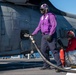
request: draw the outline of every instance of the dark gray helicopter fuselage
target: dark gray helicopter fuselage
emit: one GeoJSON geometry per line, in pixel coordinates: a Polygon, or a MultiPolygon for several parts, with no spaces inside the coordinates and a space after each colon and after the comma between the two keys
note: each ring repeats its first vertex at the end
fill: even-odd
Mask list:
{"type": "MultiPolygon", "coordinates": [[[[0,6],[0,55],[3,56],[10,55],[23,54],[21,53],[25,54],[31,52],[32,50],[36,50],[35,49],[33,45],[29,39],[30,38],[24,38],[23,35],[24,33],[28,33],[31,34],[37,26],[39,21],[39,19],[41,15],[40,11],[39,13],[39,8],[36,6],[27,6],[17,5],[9,3],[4,2],[3,4],[1,1],[0,6]]],[[[53,7],[49,1],[43,0],[49,5],[50,11],[50,12],[54,13],[56,15],[57,23],[57,37],[60,37],[62,40],[65,46],[66,44],[67,46],[66,32],[69,30],[74,30],[75,32],[76,28],[76,15],[68,14],[64,12],[62,12],[53,7]]],[[[35,37],[34,37],[36,41],[38,46],[40,47],[41,35],[39,32],[35,37]]]]}

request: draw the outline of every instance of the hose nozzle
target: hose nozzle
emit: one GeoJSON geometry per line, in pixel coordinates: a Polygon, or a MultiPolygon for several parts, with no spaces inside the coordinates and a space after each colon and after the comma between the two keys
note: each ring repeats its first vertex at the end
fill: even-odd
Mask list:
{"type": "Polygon", "coordinates": [[[33,38],[34,37],[30,35],[29,38],[31,39],[32,43],[36,43],[35,42],[33,38]]]}

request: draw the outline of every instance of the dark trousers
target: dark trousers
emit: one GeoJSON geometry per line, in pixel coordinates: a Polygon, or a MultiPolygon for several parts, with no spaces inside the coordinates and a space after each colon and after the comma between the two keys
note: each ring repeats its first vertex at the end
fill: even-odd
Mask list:
{"type": "MultiPolygon", "coordinates": [[[[55,43],[56,43],[54,38],[53,40],[50,44],[46,39],[48,35],[42,35],[41,44],[41,51],[45,58],[49,61],[50,61],[49,54],[49,50],[46,48],[49,47],[49,48],[53,54],[55,60],[57,64],[57,66],[61,66],[61,63],[58,50],[55,50],[55,43]]],[[[44,61],[44,65],[42,66],[47,67],[51,66],[44,61]]]]}

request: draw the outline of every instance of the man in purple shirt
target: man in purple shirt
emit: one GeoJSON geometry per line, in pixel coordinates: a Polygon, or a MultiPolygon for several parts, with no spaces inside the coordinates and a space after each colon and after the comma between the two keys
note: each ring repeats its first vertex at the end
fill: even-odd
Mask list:
{"type": "MultiPolygon", "coordinates": [[[[53,54],[56,62],[57,62],[57,65],[60,66],[62,65],[60,60],[58,50],[55,50],[56,38],[56,29],[57,23],[55,17],[56,16],[51,13],[48,13],[48,5],[46,4],[42,4],[40,8],[40,10],[43,15],[41,16],[39,24],[35,30],[32,34],[33,35],[37,34],[40,30],[42,34],[41,45],[41,51],[45,58],[49,61],[50,61],[49,56],[49,50],[47,50],[47,47],[49,47],[49,48],[53,54]]],[[[42,68],[40,68],[44,70],[45,69],[49,69],[50,68],[50,64],[49,66],[44,60],[44,64],[42,68]]]]}

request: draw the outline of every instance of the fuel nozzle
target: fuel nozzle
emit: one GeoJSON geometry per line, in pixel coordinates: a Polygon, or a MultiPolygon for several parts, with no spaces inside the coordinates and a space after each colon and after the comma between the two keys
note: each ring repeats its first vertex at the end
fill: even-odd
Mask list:
{"type": "Polygon", "coordinates": [[[35,44],[34,38],[33,40],[33,36],[30,35],[26,33],[25,32],[24,37],[29,37],[33,44],[34,42],[35,44]]]}
{"type": "Polygon", "coordinates": [[[35,42],[33,38],[34,37],[30,35],[29,38],[31,39],[32,43],[36,43],[35,42]]]}
{"type": "Polygon", "coordinates": [[[29,34],[25,33],[24,36],[26,38],[30,36],[29,34]]]}

